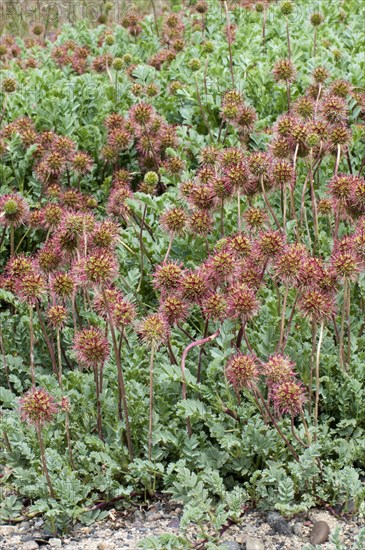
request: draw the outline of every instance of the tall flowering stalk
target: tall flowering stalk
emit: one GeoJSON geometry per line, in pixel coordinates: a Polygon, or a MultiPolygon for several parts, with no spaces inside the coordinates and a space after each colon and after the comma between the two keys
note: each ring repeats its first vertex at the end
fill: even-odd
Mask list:
{"type": "Polygon", "coordinates": [[[47,287],[46,282],[37,269],[32,268],[24,274],[15,282],[15,289],[18,296],[28,304],[29,316],[30,344],[30,367],[32,384],[35,385],[35,375],[34,352],[34,306],[38,306],[39,301],[45,293],[47,287]]]}
{"type": "Polygon", "coordinates": [[[281,3],[280,8],[280,10],[282,14],[285,18],[286,28],[287,40],[288,58],[290,61],[291,57],[291,45],[290,40],[289,21],[289,17],[292,15],[294,8],[293,4],[291,0],[285,0],[281,3]]]}
{"type": "Polygon", "coordinates": [[[97,429],[99,437],[104,442],[102,427],[101,405],[100,398],[100,381],[99,372],[104,366],[105,362],[109,355],[109,345],[107,340],[99,328],[88,328],[76,333],[74,341],[74,349],[76,353],[77,360],[84,366],[93,369],[96,393],[97,409],[97,429]]]}
{"type": "Polygon", "coordinates": [[[65,412],[65,430],[68,450],[70,463],[72,469],[75,470],[75,466],[73,458],[73,454],[71,438],[70,431],[70,402],[68,398],[69,397],[63,396],[61,402],[60,406],[61,410],[65,412]]]}
{"type": "MultiPolygon", "coordinates": [[[[331,295],[325,294],[322,290],[314,288],[304,291],[299,301],[299,308],[303,315],[311,318],[312,322],[312,356],[314,355],[315,341],[315,333],[318,322],[320,323],[320,329],[316,353],[315,370],[315,398],[314,421],[315,428],[318,426],[319,398],[320,382],[320,353],[323,339],[324,325],[326,320],[330,319],[333,314],[334,308],[333,301],[331,295]]],[[[313,370],[312,372],[312,365],[310,370],[309,397],[311,402],[312,386],[312,382],[313,370]]]]}
{"type": "Polygon", "coordinates": [[[62,389],[62,364],[61,347],[60,332],[67,318],[67,310],[62,306],[56,306],[58,305],[52,307],[48,310],[47,317],[50,324],[56,331],[57,361],[58,359],[58,371],[57,375],[60,388],[62,389]]]}
{"type": "Polygon", "coordinates": [[[149,371],[150,375],[149,392],[150,405],[149,410],[148,450],[148,460],[152,461],[152,447],[153,425],[154,397],[154,359],[158,346],[162,343],[167,341],[170,332],[170,328],[167,321],[162,314],[158,313],[148,315],[138,326],[138,331],[144,343],[150,347],[150,358],[149,371]]]}
{"type": "Polygon", "coordinates": [[[343,369],[347,371],[347,365],[350,361],[351,343],[350,334],[351,336],[350,323],[351,281],[355,280],[359,271],[358,259],[352,251],[346,247],[345,250],[339,250],[338,252],[334,253],[331,259],[331,265],[335,275],[339,280],[343,282],[343,303],[341,317],[341,324],[339,348],[339,352],[340,364],[343,369]],[[345,351],[344,343],[345,333],[345,323],[347,323],[348,331],[348,348],[346,353],[345,351]]]}
{"type": "Polygon", "coordinates": [[[35,427],[37,434],[43,469],[51,498],[55,499],[55,494],[49,473],[46,460],[45,449],[42,433],[42,429],[45,424],[51,422],[59,410],[59,407],[56,403],[53,398],[45,389],[33,387],[20,399],[20,414],[23,421],[27,422],[35,427]]]}
{"type": "Polygon", "coordinates": [[[80,281],[94,286],[100,289],[103,299],[106,312],[106,316],[110,330],[113,348],[118,374],[118,382],[123,404],[126,429],[126,436],[129,456],[132,461],[133,455],[133,450],[126,394],[120,356],[120,351],[117,340],[115,326],[110,303],[107,292],[107,288],[116,277],[118,270],[116,261],[112,253],[108,251],[101,251],[86,257],[77,269],[80,281]]]}

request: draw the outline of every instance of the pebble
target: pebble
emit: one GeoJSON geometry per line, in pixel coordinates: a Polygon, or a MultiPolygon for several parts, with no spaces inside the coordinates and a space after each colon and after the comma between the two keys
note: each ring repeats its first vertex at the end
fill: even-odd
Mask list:
{"type": "Polygon", "coordinates": [[[151,522],[156,521],[162,518],[163,514],[162,512],[148,512],[146,515],[146,520],[147,522],[151,522]]]}
{"type": "Polygon", "coordinates": [[[329,538],[330,530],[328,523],[322,520],[315,523],[310,534],[310,543],[313,545],[322,544],[327,541],[328,541],[329,538]]]}
{"type": "Polygon", "coordinates": [[[15,531],[15,527],[12,525],[0,525],[0,536],[5,536],[5,537],[11,534],[15,531]]]}
{"type": "Polygon", "coordinates": [[[24,542],[20,548],[22,549],[20,550],[37,550],[39,547],[37,543],[34,540],[30,541],[24,542]]]}
{"type": "Polygon", "coordinates": [[[294,523],[294,525],[292,527],[293,532],[296,536],[301,537],[303,532],[303,525],[301,523],[297,522],[298,523],[294,523]]]}
{"type": "Polygon", "coordinates": [[[50,540],[49,538],[48,544],[53,548],[61,548],[62,544],[62,541],[59,539],[55,538],[51,538],[50,540]]]}
{"type": "Polygon", "coordinates": [[[221,546],[222,550],[241,550],[241,545],[234,541],[225,541],[221,546]]]}
{"type": "Polygon", "coordinates": [[[178,529],[180,525],[180,519],[178,518],[174,518],[168,523],[167,527],[169,528],[178,529]]]}
{"type": "Polygon", "coordinates": [[[259,539],[251,537],[248,537],[246,540],[246,550],[265,550],[264,543],[259,539]]]}
{"type": "Polygon", "coordinates": [[[114,550],[116,548],[114,543],[99,543],[97,547],[97,550],[114,550]]]}
{"type": "Polygon", "coordinates": [[[269,513],[266,520],[267,522],[273,530],[274,532],[283,535],[290,536],[292,533],[290,527],[288,523],[279,513],[275,512],[270,512],[272,513],[269,513]]]}

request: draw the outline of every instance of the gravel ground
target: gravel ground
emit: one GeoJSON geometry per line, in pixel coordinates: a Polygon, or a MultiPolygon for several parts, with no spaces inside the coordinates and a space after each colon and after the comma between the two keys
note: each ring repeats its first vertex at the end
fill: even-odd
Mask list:
{"type": "MultiPolygon", "coordinates": [[[[139,510],[127,516],[120,511],[110,510],[108,519],[87,527],[77,525],[71,533],[61,538],[50,538],[43,530],[43,520],[39,518],[13,525],[0,525],[0,550],[35,550],[39,548],[61,548],[67,550],[107,550],[138,549],[141,541],[147,537],[169,533],[178,535],[180,518],[182,509],[167,503],[158,503],[145,510],[139,510]]],[[[319,510],[314,510],[307,515],[288,522],[277,513],[273,512],[268,514],[257,511],[248,511],[237,524],[226,530],[219,542],[223,550],[302,550],[309,542],[313,524],[321,520],[326,522],[331,532],[338,526],[341,530],[341,539],[346,549],[350,549],[364,523],[355,519],[347,521],[338,519],[326,512],[319,510]]],[[[196,529],[192,526],[185,535],[191,543],[198,541],[196,529]]],[[[320,547],[324,550],[333,550],[333,544],[325,543],[320,547]]]]}

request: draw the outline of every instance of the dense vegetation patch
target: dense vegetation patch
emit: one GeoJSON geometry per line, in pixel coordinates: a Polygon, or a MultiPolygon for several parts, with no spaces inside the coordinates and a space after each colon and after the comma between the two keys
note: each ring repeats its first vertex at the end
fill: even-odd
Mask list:
{"type": "Polygon", "coordinates": [[[38,23],[29,38],[1,37],[0,194],[0,313],[2,469],[2,481],[11,492],[1,505],[0,518],[10,520],[24,511],[44,514],[52,530],[66,530],[76,519],[88,523],[107,514],[108,503],[124,506],[165,492],[185,504],[182,528],[192,521],[215,528],[237,520],[246,506],[277,509],[288,516],[324,504],[364,514],[365,422],[365,300],[364,59],[361,2],[321,2],[321,13],[311,1],[254,4],[198,1],[186,8],[143,18],[129,10],[119,24],[108,24],[108,5],[103,22],[95,28],[66,25],[52,36],[38,23]]]}

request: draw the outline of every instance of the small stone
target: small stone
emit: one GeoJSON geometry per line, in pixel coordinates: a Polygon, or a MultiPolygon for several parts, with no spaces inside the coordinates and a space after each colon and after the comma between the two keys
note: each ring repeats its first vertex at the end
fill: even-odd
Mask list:
{"type": "Polygon", "coordinates": [[[301,537],[302,535],[303,530],[303,526],[302,524],[297,522],[298,523],[294,523],[294,525],[292,527],[293,532],[296,536],[301,537]]]}
{"type": "Polygon", "coordinates": [[[224,541],[221,546],[222,550],[240,550],[241,548],[240,544],[234,541],[224,541]]]}
{"type": "Polygon", "coordinates": [[[275,512],[270,512],[267,517],[266,520],[275,533],[283,535],[290,536],[292,533],[290,527],[288,523],[279,513],[275,512]]]}
{"type": "Polygon", "coordinates": [[[51,547],[56,548],[61,548],[62,544],[62,541],[60,539],[54,538],[50,538],[52,539],[49,539],[48,543],[51,547]]]}
{"type": "Polygon", "coordinates": [[[105,543],[101,542],[103,543],[99,543],[97,547],[97,550],[114,550],[115,548],[115,544],[113,543],[105,543]]]}
{"type": "Polygon", "coordinates": [[[313,526],[312,530],[310,534],[310,543],[313,545],[322,544],[327,541],[328,541],[329,537],[330,531],[329,525],[325,521],[321,520],[322,521],[317,521],[313,526]]]}
{"type": "Polygon", "coordinates": [[[146,515],[146,521],[151,522],[155,521],[160,520],[163,514],[161,513],[163,512],[148,512],[146,515]]]}
{"type": "Polygon", "coordinates": [[[44,526],[44,520],[42,519],[38,519],[36,522],[35,520],[34,527],[37,529],[41,527],[43,524],[44,526]]]}
{"type": "Polygon", "coordinates": [[[30,527],[31,527],[30,522],[24,521],[26,522],[22,522],[19,528],[20,533],[21,532],[24,532],[29,531],[30,527]]]}
{"type": "Polygon", "coordinates": [[[263,542],[259,539],[251,537],[248,537],[246,540],[246,550],[265,550],[265,548],[263,542]]]}
{"type": "Polygon", "coordinates": [[[180,519],[178,518],[174,518],[168,523],[167,527],[169,528],[178,529],[180,525],[180,519]]]}
{"type": "Polygon", "coordinates": [[[32,541],[28,541],[23,543],[21,547],[21,550],[38,550],[39,546],[38,545],[33,539],[32,541]]]}

